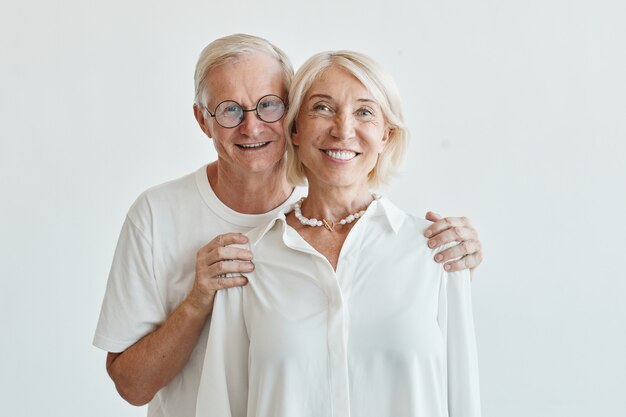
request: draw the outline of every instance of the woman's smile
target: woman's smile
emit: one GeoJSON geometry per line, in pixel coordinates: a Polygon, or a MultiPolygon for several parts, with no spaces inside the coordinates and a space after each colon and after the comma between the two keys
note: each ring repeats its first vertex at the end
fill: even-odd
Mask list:
{"type": "Polygon", "coordinates": [[[334,160],[345,161],[349,161],[353,159],[359,155],[359,153],[349,150],[322,149],[321,151],[329,157],[334,160]]]}

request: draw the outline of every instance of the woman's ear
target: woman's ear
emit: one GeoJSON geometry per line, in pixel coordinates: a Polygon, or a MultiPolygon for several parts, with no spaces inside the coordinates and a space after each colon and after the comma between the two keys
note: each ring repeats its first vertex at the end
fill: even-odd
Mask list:
{"type": "Polygon", "coordinates": [[[394,129],[392,126],[387,125],[382,139],[383,143],[385,143],[386,144],[394,129]]]}
{"type": "Polygon", "coordinates": [[[388,125],[385,129],[380,145],[380,152],[378,153],[382,153],[382,152],[389,141],[389,139],[393,131],[393,127],[389,126],[388,125]]]}

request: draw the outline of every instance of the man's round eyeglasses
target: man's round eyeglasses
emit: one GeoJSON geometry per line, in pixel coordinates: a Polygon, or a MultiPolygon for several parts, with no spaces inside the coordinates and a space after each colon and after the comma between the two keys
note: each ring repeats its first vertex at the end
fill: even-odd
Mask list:
{"type": "Polygon", "coordinates": [[[271,123],[278,121],[283,117],[286,109],[286,105],[282,99],[275,95],[266,95],[261,97],[254,108],[249,109],[245,109],[237,102],[230,100],[220,102],[213,113],[205,106],[203,106],[211,116],[215,118],[217,123],[224,128],[235,128],[243,122],[246,112],[255,111],[258,118],[264,122],[271,123]]]}

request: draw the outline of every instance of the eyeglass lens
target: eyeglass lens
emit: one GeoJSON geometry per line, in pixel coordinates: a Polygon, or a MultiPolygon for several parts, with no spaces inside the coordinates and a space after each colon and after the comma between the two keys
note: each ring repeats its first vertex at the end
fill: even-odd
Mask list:
{"type": "Polygon", "coordinates": [[[228,128],[237,126],[243,121],[245,112],[256,111],[257,116],[263,121],[269,123],[276,122],[284,115],[285,109],[285,105],[280,97],[273,95],[268,95],[261,98],[254,109],[243,109],[239,103],[230,100],[222,102],[218,105],[215,111],[215,117],[217,122],[222,126],[228,128]]]}

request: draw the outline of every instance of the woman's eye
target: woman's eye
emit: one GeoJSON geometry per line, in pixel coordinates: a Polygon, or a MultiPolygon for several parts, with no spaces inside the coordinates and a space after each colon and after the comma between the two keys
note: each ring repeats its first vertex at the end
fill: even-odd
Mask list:
{"type": "Polygon", "coordinates": [[[356,113],[358,117],[363,118],[373,118],[374,116],[374,114],[372,110],[365,108],[364,108],[357,110],[357,112],[356,113]]]}
{"type": "Polygon", "coordinates": [[[329,113],[331,112],[331,108],[327,105],[323,103],[318,103],[313,106],[313,110],[320,113],[329,113]]]}

